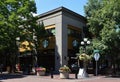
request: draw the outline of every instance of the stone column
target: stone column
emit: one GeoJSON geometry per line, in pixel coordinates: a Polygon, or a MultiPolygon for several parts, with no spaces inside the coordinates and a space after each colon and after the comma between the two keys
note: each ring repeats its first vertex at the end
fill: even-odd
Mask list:
{"type": "Polygon", "coordinates": [[[62,24],[62,21],[61,23],[57,23],[56,26],[56,40],[55,53],[55,67],[56,71],[59,70],[60,66],[67,65],[67,29],[65,24],[62,24]]]}

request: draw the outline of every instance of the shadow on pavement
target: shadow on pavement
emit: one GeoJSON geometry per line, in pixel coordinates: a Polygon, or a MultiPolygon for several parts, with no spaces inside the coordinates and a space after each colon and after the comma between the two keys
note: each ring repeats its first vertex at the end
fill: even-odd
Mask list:
{"type": "Polygon", "coordinates": [[[120,78],[120,75],[108,75],[110,76],[106,76],[106,78],[120,78]]]}
{"type": "MultiPolygon", "coordinates": [[[[13,74],[0,74],[0,80],[12,79],[19,78],[23,78],[27,76],[20,74],[15,74],[17,73],[13,74]]],[[[2,82],[1,80],[0,82],[2,82]]]]}

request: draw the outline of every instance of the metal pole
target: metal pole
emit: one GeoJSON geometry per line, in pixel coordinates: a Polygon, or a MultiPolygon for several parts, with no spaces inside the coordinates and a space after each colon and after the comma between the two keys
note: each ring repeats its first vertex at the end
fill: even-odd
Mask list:
{"type": "Polygon", "coordinates": [[[86,42],[84,45],[84,53],[86,53],[86,42]]]}
{"type": "Polygon", "coordinates": [[[75,78],[78,79],[77,74],[77,69],[76,67],[75,74],[75,78]]]}
{"type": "Polygon", "coordinates": [[[98,73],[97,72],[98,72],[97,68],[98,68],[97,64],[97,60],[96,63],[96,77],[98,73]]]}

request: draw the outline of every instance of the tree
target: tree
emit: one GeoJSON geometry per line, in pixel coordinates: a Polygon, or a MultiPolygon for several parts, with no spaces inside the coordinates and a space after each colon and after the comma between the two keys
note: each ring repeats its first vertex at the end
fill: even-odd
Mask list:
{"type": "Polygon", "coordinates": [[[33,33],[34,38],[33,41],[34,39],[33,43],[34,42],[36,49],[37,52],[40,52],[39,49],[41,41],[40,39],[42,39],[45,35],[46,37],[47,33],[45,29],[44,24],[43,22],[38,22],[38,25],[37,23],[36,27],[33,28],[33,31],[34,35],[33,33]]]}
{"type": "Polygon", "coordinates": [[[102,7],[101,3],[102,5],[101,1],[103,0],[88,0],[88,2],[86,6],[84,6],[86,17],[88,21],[88,25],[87,23],[89,30],[93,32],[92,33],[93,35],[98,37],[99,35],[100,29],[101,29],[101,25],[98,24],[98,19],[96,13],[96,11],[100,9],[102,7]],[[100,28],[89,28],[90,27],[95,27],[93,26],[98,27],[100,28]]]}
{"type": "MultiPolygon", "coordinates": [[[[11,53],[15,54],[13,53],[16,53],[16,46],[17,48],[16,41],[16,37],[21,36],[23,36],[24,32],[28,30],[35,25],[35,23],[34,25],[35,21],[30,22],[32,23],[27,22],[34,19],[34,18],[32,14],[35,13],[36,13],[36,8],[34,0],[0,0],[0,13],[1,11],[0,16],[0,41],[1,41],[0,45],[0,49],[4,51],[7,50],[9,54],[11,53]]],[[[11,54],[9,58],[10,58],[14,55],[11,54]]]]}
{"type": "Polygon", "coordinates": [[[120,1],[118,0],[89,0],[87,5],[85,6],[86,16],[88,20],[88,24],[90,32],[92,32],[92,34],[94,34],[96,40],[97,42],[98,43],[94,42],[95,40],[93,40],[93,45],[95,45],[94,47],[98,48],[102,51],[102,55],[103,54],[109,55],[107,57],[113,58],[111,60],[111,62],[115,69],[116,64],[118,69],[120,66],[120,62],[118,65],[117,63],[120,58],[120,47],[119,49],[120,42],[119,44],[120,40],[120,29],[119,31],[120,27],[120,23],[119,25],[120,19],[119,20],[120,16],[120,1]],[[96,1],[98,2],[96,6],[97,7],[93,6],[97,3],[92,3],[92,1],[96,1]],[[94,8],[91,10],[89,9],[94,8]],[[99,44],[99,45],[96,44],[100,43],[99,44]],[[92,4],[92,8],[91,6],[92,4]],[[101,45],[101,49],[100,47],[101,45]],[[91,14],[88,14],[89,13],[91,14]]]}

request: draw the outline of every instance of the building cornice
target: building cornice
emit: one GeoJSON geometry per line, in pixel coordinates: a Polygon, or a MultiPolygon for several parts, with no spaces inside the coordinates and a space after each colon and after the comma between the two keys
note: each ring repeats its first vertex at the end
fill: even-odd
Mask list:
{"type": "Polygon", "coordinates": [[[55,9],[49,11],[42,14],[38,15],[38,18],[42,18],[56,13],[59,12],[63,12],[68,13],[74,16],[76,16],[76,17],[81,19],[85,22],[86,22],[86,18],[83,16],[82,16],[79,14],[66,8],[62,6],[63,7],[59,7],[55,9]]]}

